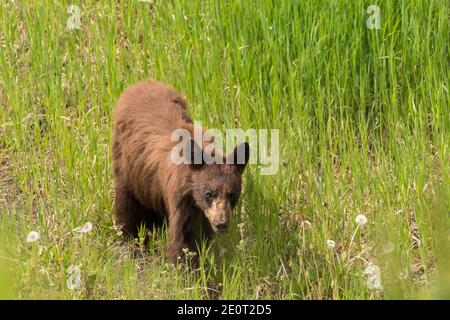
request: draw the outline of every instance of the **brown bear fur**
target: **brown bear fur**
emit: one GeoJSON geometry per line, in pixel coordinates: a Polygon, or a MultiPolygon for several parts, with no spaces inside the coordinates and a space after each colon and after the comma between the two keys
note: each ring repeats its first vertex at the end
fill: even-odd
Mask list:
{"type": "MultiPolygon", "coordinates": [[[[113,162],[115,181],[116,224],[128,234],[136,236],[142,222],[149,228],[161,226],[164,221],[168,221],[168,234],[169,238],[168,255],[174,263],[182,255],[184,247],[195,252],[197,242],[203,238],[209,239],[213,234],[222,231],[229,223],[231,211],[236,205],[241,192],[241,177],[249,156],[249,146],[245,143],[239,145],[229,157],[236,159],[237,150],[245,151],[245,164],[174,164],[170,157],[171,150],[179,142],[171,140],[171,134],[176,129],[182,128],[188,130],[194,137],[194,125],[187,113],[186,101],[171,87],[151,80],[146,80],[126,89],[120,98],[114,114],[113,153],[113,162]]],[[[208,143],[191,140],[193,148],[201,146],[201,152],[208,143]]]]}

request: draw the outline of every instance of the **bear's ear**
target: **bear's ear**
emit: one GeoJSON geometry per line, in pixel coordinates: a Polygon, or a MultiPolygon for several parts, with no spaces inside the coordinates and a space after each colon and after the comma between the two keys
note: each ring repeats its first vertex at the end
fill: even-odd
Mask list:
{"type": "Polygon", "coordinates": [[[250,156],[250,148],[248,143],[247,142],[243,142],[236,146],[233,152],[228,155],[226,159],[226,163],[235,165],[238,170],[239,173],[242,173],[245,168],[250,156]]]}
{"type": "Polygon", "coordinates": [[[192,168],[196,169],[200,169],[204,164],[203,157],[203,151],[199,145],[192,139],[187,139],[186,141],[186,145],[184,146],[183,155],[185,158],[185,163],[189,164],[192,168]]]}

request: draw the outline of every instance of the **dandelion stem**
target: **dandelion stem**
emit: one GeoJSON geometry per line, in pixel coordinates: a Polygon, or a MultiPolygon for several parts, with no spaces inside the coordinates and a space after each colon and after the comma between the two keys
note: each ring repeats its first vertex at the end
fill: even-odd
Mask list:
{"type": "Polygon", "coordinates": [[[353,234],[348,248],[349,253],[348,255],[348,259],[350,256],[351,250],[353,242],[360,225],[357,225],[357,226],[353,234]]]}

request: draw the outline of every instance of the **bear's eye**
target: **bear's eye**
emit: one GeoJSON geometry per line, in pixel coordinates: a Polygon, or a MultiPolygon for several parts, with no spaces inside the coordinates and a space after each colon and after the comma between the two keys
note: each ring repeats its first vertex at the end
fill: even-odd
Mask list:
{"type": "Polygon", "coordinates": [[[210,202],[213,198],[213,193],[209,191],[208,191],[204,193],[204,197],[207,202],[210,202]]]}

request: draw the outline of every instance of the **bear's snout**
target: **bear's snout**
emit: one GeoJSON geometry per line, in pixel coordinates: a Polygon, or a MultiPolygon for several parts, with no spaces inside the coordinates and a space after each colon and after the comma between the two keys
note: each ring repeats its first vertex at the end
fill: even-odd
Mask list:
{"type": "Polygon", "coordinates": [[[212,202],[210,207],[205,212],[206,216],[210,222],[212,228],[215,233],[221,233],[225,231],[228,227],[231,216],[231,206],[228,200],[217,199],[212,202]]]}

